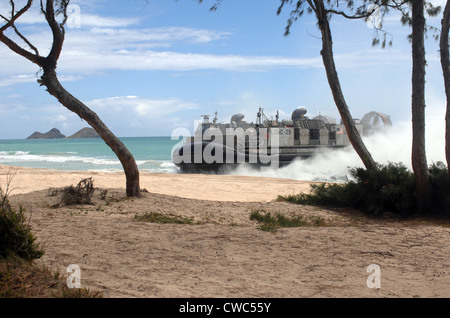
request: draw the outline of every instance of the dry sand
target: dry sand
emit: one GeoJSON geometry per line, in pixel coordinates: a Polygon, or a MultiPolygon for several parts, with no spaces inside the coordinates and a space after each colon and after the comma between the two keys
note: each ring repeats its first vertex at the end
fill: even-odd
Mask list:
{"type": "Polygon", "coordinates": [[[30,214],[33,227],[45,250],[43,263],[68,275],[65,269],[72,263],[80,266],[82,287],[104,292],[104,297],[280,297],[284,298],[325,297],[450,297],[450,226],[426,221],[370,220],[351,210],[331,210],[271,201],[279,194],[290,194],[309,190],[309,182],[238,176],[151,174],[141,173],[141,186],[147,190],[140,199],[126,199],[123,187],[125,182],[122,174],[102,173],[79,173],[0,166],[0,186],[5,190],[7,176],[13,174],[11,200],[13,204],[22,204],[30,214]],[[96,187],[107,189],[106,199],[102,199],[98,190],[91,205],[53,208],[61,197],[49,195],[49,188],[58,188],[77,184],[79,179],[93,177],[96,187]],[[279,229],[276,233],[261,231],[258,224],[248,218],[252,210],[300,215],[311,221],[322,220],[326,225],[279,229]],[[136,221],[135,216],[151,212],[155,212],[191,218],[198,224],[157,224],[136,221]],[[380,288],[369,288],[367,282],[372,273],[366,270],[372,264],[379,265],[380,288]]]}

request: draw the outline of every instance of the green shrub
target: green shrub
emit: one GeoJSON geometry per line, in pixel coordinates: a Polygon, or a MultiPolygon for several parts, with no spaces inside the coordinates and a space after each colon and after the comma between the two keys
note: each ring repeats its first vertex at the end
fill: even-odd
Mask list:
{"type": "Polygon", "coordinates": [[[377,170],[368,170],[361,168],[355,168],[351,170],[352,177],[356,179],[356,185],[348,187],[351,191],[349,200],[356,199],[352,206],[373,215],[380,215],[387,211],[404,215],[409,214],[415,210],[415,184],[413,175],[402,163],[389,163],[388,165],[382,166],[380,165],[377,170]]]}
{"type": "MultiPolygon", "coordinates": [[[[386,165],[379,165],[376,170],[367,170],[363,168],[354,168],[350,170],[352,180],[343,184],[327,184],[311,185],[311,193],[286,196],[279,196],[279,200],[300,204],[305,204],[335,207],[352,207],[375,216],[388,212],[396,213],[405,216],[417,213],[414,174],[401,163],[390,163],[386,165]]],[[[430,165],[430,181],[431,201],[426,213],[436,213],[450,215],[450,180],[447,169],[443,163],[430,165]]]]}
{"type": "Polygon", "coordinates": [[[0,257],[5,258],[11,255],[16,255],[24,259],[29,260],[40,258],[44,253],[36,242],[36,238],[31,231],[32,227],[27,222],[24,209],[20,206],[17,212],[10,204],[7,194],[3,192],[0,187],[0,257]]]}
{"type": "Polygon", "coordinates": [[[429,170],[430,174],[431,203],[431,210],[436,214],[442,214],[450,216],[450,180],[448,172],[448,168],[441,162],[438,162],[431,165],[429,170]]]}
{"type": "Polygon", "coordinates": [[[348,202],[350,202],[351,196],[352,191],[348,189],[354,185],[353,181],[345,185],[340,184],[330,184],[326,183],[320,184],[311,184],[311,194],[307,194],[303,193],[296,195],[277,196],[279,201],[285,201],[298,204],[302,204],[317,205],[331,207],[337,207],[348,206],[348,202]]]}

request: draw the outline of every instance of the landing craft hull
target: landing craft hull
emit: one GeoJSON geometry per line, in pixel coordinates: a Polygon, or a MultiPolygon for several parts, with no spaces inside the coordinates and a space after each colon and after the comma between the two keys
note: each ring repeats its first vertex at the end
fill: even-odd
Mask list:
{"type": "Polygon", "coordinates": [[[239,152],[235,149],[222,144],[212,142],[204,141],[202,142],[194,142],[186,144],[176,149],[172,155],[172,159],[176,166],[178,166],[182,172],[217,172],[226,168],[233,168],[241,164],[249,163],[257,165],[263,165],[270,161],[266,156],[249,155],[249,151],[239,152]]]}
{"type": "Polygon", "coordinates": [[[327,150],[341,149],[345,146],[332,146],[334,147],[320,146],[290,147],[281,147],[272,153],[270,148],[262,150],[261,152],[257,149],[247,149],[243,152],[238,152],[237,150],[218,143],[202,141],[204,142],[194,142],[182,145],[175,150],[172,156],[173,162],[180,168],[181,172],[188,173],[202,173],[217,172],[235,168],[243,164],[249,164],[256,167],[266,167],[270,166],[276,168],[288,165],[297,159],[306,159],[323,152],[327,150]]]}

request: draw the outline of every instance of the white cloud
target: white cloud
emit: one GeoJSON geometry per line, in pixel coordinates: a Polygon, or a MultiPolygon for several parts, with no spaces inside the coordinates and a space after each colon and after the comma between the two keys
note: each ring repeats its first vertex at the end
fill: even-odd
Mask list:
{"type": "Polygon", "coordinates": [[[147,119],[156,119],[179,111],[186,110],[197,109],[198,105],[191,102],[184,101],[178,98],[158,99],[142,98],[135,96],[119,96],[117,97],[113,97],[97,99],[85,102],[88,106],[99,111],[104,111],[106,110],[110,113],[121,114],[125,116],[135,116],[144,117],[147,119]]]}
{"type": "Polygon", "coordinates": [[[180,71],[187,71],[205,69],[212,69],[230,71],[263,71],[269,68],[292,67],[322,67],[321,58],[297,58],[270,56],[217,55],[213,54],[182,53],[171,51],[128,51],[120,50],[122,51],[96,52],[65,52],[61,59],[60,66],[60,70],[67,72],[76,72],[84,70],[91,72],[106,70],[157,70],[180,71]]]}
{"type": "Polygon", "coordinates": [[[133,18],[125,18],[115,17],[113,18],[83,13],[81,11],[80,18],[80,23],[79,27],[83,28],[88,27],[125,27],[137,24],[140,20],[133,18]]]}
{"type": "Polygon", "coordinates": [[[12,76],[5,78],[1,78],[0,81],[0,87],[4,87],[13,85],[18,84],[33,82],[35,82],[37,78],[35,76],[27,74],[23,75],[18,75],[12,76]]]}
{"type": "MultiPolygon", "coordinates": [[[[15,75],[3,78],[0,78],[0,87],[4,87],[13,85],[26,83],[37,82],[38,77],[39,78],[38,74],[22,74],[18,75],[15,75]]],[[[81,76],[69,75],[64,75],[64,74],[59,76],[60,83],[61,82],[77,81],[82,78],[81,76]]]]}
{"type": "Polygon", "coordinates": [[[63,115],[59,115],[55,117],[55,122],[65,122],[67,119],[67,117],[63,115]]]}
{"type": "MultiPolygon", "coordinates": [[[[322,60],[319,54],[314,57],[306,57],[268,56],[236,54],[194,53],[195,48],[182,52],[177,51],[176,46],[180,44],[189,44],[200,45],[222,40],[230,37],[231,33],[205,29],[181,27],[167,27],[138,29],[129,27],[138,22],[134,19],[118,19],[110,17],[103,17],[81,12],[81,28],[68,29],[62,54],[58,66],[59,74],[72,74],[72,80],[80,79],[80,75],[96,73],[113,70],[142,70],[151,71],[158,70],[177,71],[208,70],[235,71],[264,71],[280,68],[323,68],[322,60]]],[[[361,68],[362,66],[395,63],[411,57],[392,50],[388,52],[374,49],[370,51],[360,51],[343,54],[336,54],[335,59],[338,67],[361,68]]],[[[26,78],[19,78],[17,74],[34,74],[39,69],[30,62],[21,57],[17,56],[2,45],[0,52],[5,63],[0,72],[5,78],[0,80],[0,86],[6,86],[34,80],[31,75],[26,78]]],[[[51,37],[48,27],[36,25],[29,34],[29,38],[41,51],[44,56],[51,45],[51,37]]],[[[25,23],[36,23],[38,17],[32,15],[25,23]]]]}
{"type": "MultiPolygon", "coordinates": [[[[160,42],[167,43],[183,42],[198,43],[206,43],[223,39],[229,36],[230,32],[220,32],[212,30],[182,27],[167,27],[153,28],[135,29],[123,28],[98,27],[94,28],[91,28],[88,32],[102,43],[113,43],[121,48],[126,47],[131,43],[135,49],[136,44],[147,43],[151,46],[159,45],[160,42]]],[[[86,34],[80,34],[84,37],[86,34]]]]}
{"type": "Polygon", "coordinates": [[[187,125],[187,121],[179,120],[180,112],[194,110],[201,108],[197,103],[186,101],[179,98],[154,99],[135,96],[116,96],[114,97],[103,98],[87,101],[84,103],[99,115],[104,123],[118,136],[161,135],[170,135],[170,132],[180,124],[187,125]]]}
{"type": "MultiPolygon", "coordinates": [[[[86,4],[79,3],[73,2],[67,7],[68,21],[68,27],[71,28],[71,24],[75,22],[81,23],[78,27],[126,27],[137,24],[140,20],[137,18],[108,17],[101,16],[89,13],[86,9],[87,8],[86,4]]],[[[39,1],[35,1],[31,8],[24,14],[20,18],[17,22],[18,25],[25,25],[46,24],[46,21],[43,15],[40,11],[40,6],[39,1]]],[[[7,17],[10,17],[11,7],[9,3],[4,2],[0,4],[0,13],[7,17]]],[[[22,8],[25,4],[24,3],[16,3],[16,11],[22,8]]]]}
{"type": "Polygon", "coordinates": [[[0,115],[4,116],[5,115],[9,113],[13,113],[14,112],[18,113],[26,109],[20,102],[13,102],[9,100],[4,101],[0,100],[0,115]]]}

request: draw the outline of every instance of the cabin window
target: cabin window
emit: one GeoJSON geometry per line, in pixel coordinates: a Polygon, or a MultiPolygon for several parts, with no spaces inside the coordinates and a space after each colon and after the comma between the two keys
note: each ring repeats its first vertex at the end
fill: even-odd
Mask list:
{"type": "Polygon", "coordinates": [[[336,131],[330,131],[329,134],[329,139],[334,139],[332,140],[336,139],[336,131]]]}
{"type": "Polygon", "coordinates": [[[320,138],[320,130],[318,129],[310,129],[310,140],[319,140],[320,138]]]}
{"type": "Polygon", "coordinates": [[[300,128],[294,128],[294,140],[300,140],[300,128]]]}

